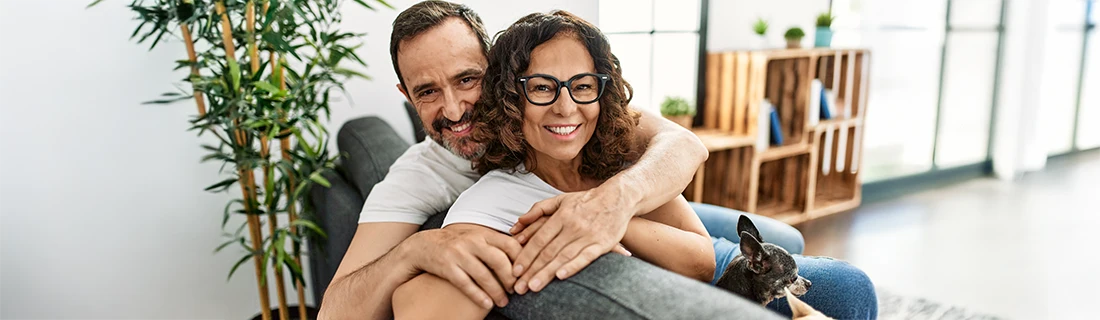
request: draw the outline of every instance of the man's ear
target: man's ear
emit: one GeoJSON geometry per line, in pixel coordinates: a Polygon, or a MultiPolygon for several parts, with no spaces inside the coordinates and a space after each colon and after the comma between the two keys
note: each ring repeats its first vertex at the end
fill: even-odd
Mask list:
{"type": "Polygon", "coordinates": [[[401,83],[399,83],[395,85],[399,91],[400,92],[402,93],[409,103],[415,105],[412,101],[404,86],[403,87],[401,83]]]}
{"type": "Polygon", "coordinates": [[[766,258],[765,253],[760,242],[749,233],[744,231],[740,233],[740,247],[742,255],[747,259],[749,269],[756,274],[766,273],[770,267],[766,258]]]}

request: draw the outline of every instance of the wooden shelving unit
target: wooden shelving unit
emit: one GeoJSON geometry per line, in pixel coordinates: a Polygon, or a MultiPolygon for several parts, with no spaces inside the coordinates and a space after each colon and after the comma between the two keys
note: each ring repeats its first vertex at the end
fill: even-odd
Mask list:
{"type": "Polygon", "coordinates": [[[860,202],[863,128],[868,90],[870,51],[861,49],[803,49],[755,51],[711,52],[707,57],[706,92],[702,126],[693,129],[711,153],[710,158],[699,170],[684,194],[689,200],[718,205],[772,217],[790,224],[856,208],[860,202]],[[813,100],[811,82],[818,78],[835,95],[836,115],[828,120],[814,119],[819,113],[811,109],[813,100]],[[767,145],[768,116],[760,107],[766,98],[777,112],[784,141],[782,145],[767,145]]]}

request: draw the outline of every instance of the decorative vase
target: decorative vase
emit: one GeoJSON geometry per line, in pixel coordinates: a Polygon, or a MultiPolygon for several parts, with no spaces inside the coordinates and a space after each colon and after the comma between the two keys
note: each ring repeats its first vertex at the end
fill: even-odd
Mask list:
{"type": "Polygon", "coordinates": [[[801,48],[801,38],[797,39],[786,39],[786,48],[789,49],[797,49],[801,48]]]}
{"type": "Polygon", "coordinates": [[[666,114],[665,118],[684,127],[691,130],[694,116],[689,115],[667,116],[666,114]]]}
{"type": "Polygon", "coordinates": [[[828,27],[817,27],[815,33],[815,47],[821,48],[825,48],[830,47],[831,43],[832,35],[833,35],[831,29],[828,27]]]}

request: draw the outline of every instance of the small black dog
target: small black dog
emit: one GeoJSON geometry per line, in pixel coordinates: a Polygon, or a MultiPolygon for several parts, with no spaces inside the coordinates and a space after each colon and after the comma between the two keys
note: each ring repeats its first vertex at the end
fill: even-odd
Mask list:
{"type": "Polygon", "coordinates": [[[770,243],[764,243],[756,228],[749,218],[743,215],[739,219],[737,230],[740,235],[740,244],[741,254],[733,259],[716,285],[717,286],[751,300],[764,304],[786,295],[787,288],[796,296],[804,295],[812,285],[810,281],[798,275],[798,269],[791,255],[785,249],[770,243]]]}

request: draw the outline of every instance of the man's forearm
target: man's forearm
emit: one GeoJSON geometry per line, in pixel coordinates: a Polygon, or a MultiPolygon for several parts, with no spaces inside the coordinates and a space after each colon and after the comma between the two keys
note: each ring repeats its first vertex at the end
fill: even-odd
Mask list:
{"type": "Polygon", "coordinates": [[[600,186],[605,191],[617,194],[632,207],[634,216],[642,215],[654,210],[680,195],[694,176],[696,171],[709,155],[704,145],[694,134],[686,130],[670,130],[672,131],[658,133],[650,140],[644,153],[636,164],[614,176],[600,186]]]}
{"type": "Polygon", "coordinates": [[[398,246],[383,256],[342,278],[334,280],[326,291],[320,312],[319,319],[387,319],[392,317],[391,298],[397,287],[411,279],[417,274],[414,269],[405,266],[398,246]]]}

